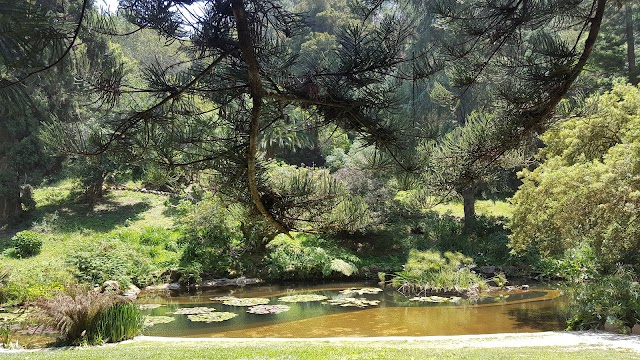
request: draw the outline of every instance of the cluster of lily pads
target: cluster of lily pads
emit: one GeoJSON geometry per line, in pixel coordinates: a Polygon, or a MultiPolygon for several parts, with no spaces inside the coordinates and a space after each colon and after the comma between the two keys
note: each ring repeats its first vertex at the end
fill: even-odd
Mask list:
{"type": "Polygon", "coordinates": [[[302,294],[300,295],[295,295],[280,297],[278,300],[282,302],[293,303],[306,302],[310,302],[326,300],[327,296],[315,294],[302,294]]]}
{"type": "Polygon", "coordinates": [[[139,304],[138,307],[141,310],[150,310],[158,308],[164,306],[160,304],[139,304]]]}
{"type": "Polygon", "coordinates": [[[252,306],[248,308],[247,313],[262,315],[271,314],[277,314],[291,310],[290,307],[286,305],[255,305],[257,306],[252,306]]]}
{"type": "Polygon", "coordinates": [[[176,318],[175,317],[167,316],[151,316],[149,315],[145,317],[144,321],[144,325],[145,327],[149,327],[160,324],[164,324],[172,322],[176,320],[176,318]]]}
{"type": "Polygon", "coordinates": [[[228,312],[217,312],[214,308],[208,307],[194,307],[190,308],[181,308],[172,313],[175,315],[187,315],[187,317],[190,321],[210,323],[215,322],[220,322],[228,320],[233,318],[237,316],[237,314],[228,312]]]}
{"type": "Polygon", "coordinates": [[[377,288],[360,288],[362,289],[354,288],[351,288],[340,291],[341,294],[348,295],[357,294],[361,296],[365,294],[378,294],[378,293],[383,291],[383,289],[377,288]]]}
{"type": "MultiPolygon", "coordinates": [[[[247,313],[262,315],[283,313],[290,310],[290,307],[286,305],[267,305],[271,301],[266,298],[239,298],[232,296],[222,296],[209,299],[229,306],[248,307],[247,313]]],[[[344,307],[357,307],[361,308],[379,305],[380,300],[368,300],[364,298],[357,298],[349,297],[345,298],[328,300],[327,296],[316,294],[301,294],[281,297],[277,301],[288,303],[297,303],[306,302],[323,301],[322,304],[338,305],[344,307]]],[[[193,307],[178,309],[171,314],[176,315],[186,315],[190,321],[208,323],[225,321],[236,317],[237,313],[225,312],[219,312],[211,307],[193,307]]],[[[173,322],[176,318],[168,316],[146,316],[144,325],[149,326],[173,322]]],[[[384,290],[377,288],[350,288],[339,292],[344,295],[359,294],[376,294],[384,290]]],[[[164,305],[156,304],[139,304],[140,310],[148,310],[155,309],[164,305]]]]}
{"type": "Polygon", "coordinates": [[[380,301],[378,300],[368,300],[364,298],[353,298],[349,297],[349,298],[334,299],[323,302],[331,305],[338,305],[342,307],[353,307],[364,308],[370,306],[375,306],[379,305],[380,301]]]}

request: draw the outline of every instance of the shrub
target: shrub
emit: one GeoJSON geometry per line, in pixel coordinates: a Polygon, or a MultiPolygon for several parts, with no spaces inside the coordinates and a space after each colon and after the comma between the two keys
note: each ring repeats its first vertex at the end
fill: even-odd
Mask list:
{"type": "Polygon", "coordinates": [[[53,327],[60,332],[60,340],[66,344],[78,344],[85,340],[87,333],[94,322],[94,320],[101,312],[122,301],[120,297],[107,293],[100,293],[76,286],[66,287],[65,292],[59,292],[51,298],[43,298],[35,302],[35,306],[40,312],[40,318],[43,323],[53,327]]]}
{"type": "Polygon", "coordinates": [[[143,325],[143,317],[137,305],[129,302],[123,302],[121,303],[116,303],[102,311],[94,317],[87,332],[87,339],[90,344],[99,344],[105,342],[109,343],[118,342],[133,338],[141,333],[143,325]]]}
{"type": "Polygon", "coordinates": [[[21,258],[29,257],[34,256],[40,253],[43,243],[43,236],[39,233],[34,231],[26,230],[17,233],[12,239],[13,244],[14,248],[14,255],[21,258]]]}
{"type": "Polygon", "coordinates": [[[426,248],[435,248],[443,252],[449,251],[462,253],[473,258],[478,266],[490,265],[499,266],[520,264],[530,262],[530,260],[523,260],[524,253],[519,256],[511,254],[508,246],[509,238],[509,232],[504,227],[504,219],[482,216],[478,216],[472,228],[464,231],[461,220],[449,215],[440,215],[434,212],[429,212],[411,231],[422,234],[426,242],[422,245],[426,248]]]}
{"type": "Polygon", "coordinates": [[[640,321],[640,285],[629,270],[622,268],[616,274],[605,276],[592,282],[585,282],[578,287],[573,297],[573,304],[569,307],[570,315],[568,322],[568,330],[577,330],[603,329],[605,322],[621,323],[626,326],[632,327],[640,321]]]}
{"type": "Polygon", "coordinates": [[[238,203],[232,202],[227,203],[217,196],[208,196],[203,200],[197,203],[183,202],[179,205],[182,215],[179,219],[180,231],[182,235],[181,243],[184,248],[181,259],[181,266],[188,268],[195,264],[205,272],[211,273],[216,276],[236,276],[240,274],[245,275],[257,271],[258,262],[256,256],[263,255],[266,240],[272,235],[272,229],[266,225],[263,219],[251,214],[249,209],[238,203]]]}
{"type": "Polygon", "coordinates": [[[475,266],[472,259],[460,253],[449,252],[441,253],[433,250],[421,251],[412,249],[402,272],[397,273],[391,283],[400,291],[409,294],[415,294],[441,292],[452,292],[473,295],[481,288],[487,287],[486,282],[479,276],[470,270],[475,266]]]}
{"type": "Polygon", "coordinates": [[[564,279],[579,283],[592,280],[597,277],[601,270],[601,267],[595,254],[589,245],[583,244],[580,246],[566,250],[562,256],[558,257],[543,257],[537,262],[536,266],[541,273],[541,277],[556,278],[564,279]]]}
{"type": "Polygon", "coordinates": [[[533,246],[546,256],[559,256],[569,249],[587,245],[591,248],[606,272],[612,273],[619,264],[640,265],[640,224],[637,220],[637,209],[640,205],[640,184],[637,180],[640,173],[640,138],[637,133],[640,128],[640,90],[634,86],[617,84],[610,92],[588,99],[585,105],[587,115],[571,117],[541,137],[545,144],[538,157],[544,162],[531,171],[524,169],[520,174],[523,183],[513,198],[514,210],[511,227],[512,231],[511,245],[516,252],[533,246]]]}
{"type": "Polygon", "coordinates": [[[266,260],[267,277],[278,279],[304,279],[328,277],[334,273],[350,276],[357,270],[356,265],[360,262],[359,258],[340,247],[330,240],[318,236],[299,233],[293,233],[294,238],[290,239],[284,235],[278,235],[268,246],[269,253],[266,260]]]}
{"type": "Polygon", "coordinates": [[[125,286],[132,283],[141,286],[147,285],[150,281],[152,272],[159,270],[157,265],[152,262],[153,258],[149,253],[135,244],[124,243],[115,239],[108,239],[77,250],[68,257],[67,262],[75,268],[74,275],[78,281],[95,285],[100,285],[109,280],[115,280],[125,286]]]}

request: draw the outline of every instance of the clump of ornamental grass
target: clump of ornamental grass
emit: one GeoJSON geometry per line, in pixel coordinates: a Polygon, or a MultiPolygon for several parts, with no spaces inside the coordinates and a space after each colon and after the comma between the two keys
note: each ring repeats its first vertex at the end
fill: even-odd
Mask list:
{"type": "Polygon", "coordinates": [[[64,291],[60,291],[50,298],[42,298],[36,301],[34,305],[38,310],[38,318],[42,325],[51,327],[57,330],[60,334],[59,341],[64,344],[78,344],[86,342],[96,341],[97,336],[92,335],[90,332],[92,328],[96,328],[96,322],[99,316],[115,305],[125,302],[125,299],[112,293],[102,293],[78,286],[68,286],[64,291]]]}

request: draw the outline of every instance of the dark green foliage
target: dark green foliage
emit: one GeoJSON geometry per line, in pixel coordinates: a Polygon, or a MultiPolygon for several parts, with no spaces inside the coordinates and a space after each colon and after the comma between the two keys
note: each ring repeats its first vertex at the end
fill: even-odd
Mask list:
{"type": "Polygon", "coordinates": [[[31,211],[35,209],[36,205],[35,199],[33,197],[33,188],[32,186],[27,184],[28,185],[23,185],[20,190],[21,194],[20,197],[20,201],[24,210],[29,211],[31,211]]]}
{"type": "Polygon", "coordinates": [[[14,255],[21,258],[29,257],[34,256],[40,253],[43,243],[43,235],[37,232],[29,230],[19,232],[11,239],[14,247],[14,255]]]}
{"type": "Polygon", "coordinates": [[[242,205],[234,202],[226,202],[217,196],[208,196],[200,202],[193,204],[186,201],[181,203],[180,208],[182,215],[179,220],[180,230],[182,237],[180,241],[184,248],[181,260],[181,265],[188,268],[195,266],[207,273],[218,276],[231,276],[239,274],[255,273],[257,259],[264,254],[266,243],[273,234],[270,229],[266,227],[261,217],[251,214],[249,210],[242,205]]]}
{"type": "Polygon", "coordinates": [[[177,267],[180,254],[175,243],[178,234],[162,228],[148,227],[140,231],[125,229],[109,233],[107,238],[96,238],[91,244],[77,250],[68,256],[67,262],[74,268],[74,275],[80,282],[95,285],[101,285],[108,280],[115,280],[123,285],[134,284],[138,286],[145,286],[155,281],[154,274],[161,273],[168,269],[177,267]]]}
{"type": "MultiPolygon", "coordinates": [[[[603,269],[600,260],[590,246],[584,244],[578,247],[569,249],[559,256],[541,256],[538,261],[533,264],[539,273],[541,278],[562,279],[578,282],[590,281],[597,278],[603,269]]],[[[535,251],[530,248],[530,252],[535,251]]]]}
{"type": "Polygon", "coordinates": [[[269,253],[265,261],[266,276],[275,279],[316,279],[334,276],[339,274],[349,276],[356,272],[360,262],[359,258],[329,239],[314,235],[295,233],[293,240],[281,234],[268,244],[269,253]]]}
{"type": "Polygon", "coordinates": [[[425,248],[433,248],[443,251],[461,252],[467,256],[472,257],[479,266],[490,265],[496,266],[515,265],[523,263],[523,257],[510,254],[508,232],[504,227],[506,219],[481,216],[477,218],[475,223],[471,229],[464,229],[463,223],[459,219],[449,215],[440,215],[434,212],[428,212],[424,219],[419,219],[411,231],[421,234],[425,241],[418,244],[425,248]]]}
{"type": "Polygon", "coordinates": [[[572,305],[570,307],[570,318],[568,322],[568,329],[573,330],[603,329],[605,322],[632,327],[640,321],[640,287],[635,274],[627,269],[621,268],[615,274],[606,276],[591,282],[585,282],[578,287],[574,296],[572,305]]]}
{"type": "Polygon", "coordinates": [[[124,254],[122,254],[111,246],[107,244],[100,244],[96,250],[77,251],[69,256],[68,263],[75,268],[75,276],[79,282],[95,285],[101,285],[106,281],[111,280],[115,280],[122,284],[126,284],[130,283],[131,262],[134,258],[129,258],[124,254]]]}
{"type": "Polygon", "coordinates": [[[130,302],[120,302],[102,310],[98,315],[94,317],[87,331],[86,336],[90,344],[113,343],[131,339],[141,333],[143,326],[143,317],[137,305],[130,302]]]}

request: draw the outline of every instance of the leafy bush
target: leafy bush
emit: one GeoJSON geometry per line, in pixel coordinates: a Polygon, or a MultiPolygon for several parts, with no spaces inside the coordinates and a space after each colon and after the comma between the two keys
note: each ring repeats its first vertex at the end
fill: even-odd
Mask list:
{"type": "Polygon", "coordinates": [[[448,252],[442,253],[433,250],[421,251],[415,249],[410,251],[408,259],[403,271],[398,272],[391,283],[403,293],[414,294],[441,292],[449,292],[464,293],[471,295],[480,289],[486,287],[486,281],[470,270],[475,266],[472,259],[460,253],[448,252]]]}
{"type": "Polygon", "coordinates": [[[331,241],[318,236],[299,233],[293,233],[293,240],[284,235],[278,235],[268,246],[269,253],[266,260],[267,277],[274,279],[304,279],[328,277],[336,272],[348,276],[355,272],[360,261],[356,256],[341,248],[331,241]]]}
{"type": "Polygon", "coordinates": [[[568,329],[575,330],[603,329],[605,322],[618,323],[631,327],[640,322],[640,285],[635,278],[632,272],[623,268],[612,275],[605,276],[592,282],[585,282],[576,290],[570,310],[570,318],[568,322],[568,329]]]}
{"type": "Polygon", "coordinates": [[[558,257],[543,257],[535,264],[537,269],[541,272],[541,277],[545,277],[559,279],[564,279],[579,283],[592,280],[597,277],[601,270],[601,267],[595,254],[589,245],[584,244],[577,247],[566,250],[562,256],[558,257]]]}
{"type": "Polygon", "coordinates": [[[61,290],[64,284],[73,281],[67,270],[59,267],[51,267],[44,264],[41,266],[31,266],[28,272],[12,271],[8,269],[4,269],[0,267],[0,304],[7,305],[19,305],[24,304],[42,297],[50,297],[54,293],[61,290]]]}
{"type": "Polygon", "coordinates": [[[234,202],[225,203],[219,196],[209,196],[197,203],[183,202],[179,205],[182,215],[179,219],[180,230],[182,237],[180,241],[184,248],[181,259],[181,266],[188,268],[196,267],[215,276],[232,276],[252,274],[256,272],[259,259],[264,253],[264,247],[273,230],[265,224],[264,219],[251,214],[248,208],[234,202]]]}
{"type": "Polygon", "coordinates": [[[115,239],[107,239],[78,250],[74,252],[68,257],[67,262],[75,269],[74,274],[77,280],[83,283],[87,283],[93,285],[100,285],[109,280],[117,280],[121,285],[135,284],[139,286],[146,286],[151,280],[151,274],[155,271],[159,270],[159,266],[152,263],[152,258],[139,247],[134,244],[129,244],[121,242],[115,239]]]}
{"type": "Polygon", "coordinates": [[[43,236],[39,233],[34,231],[26,230],[17,233],[12,239],[13,244],[14,248],[14,255],[21,258],[29,257],[34,256],[40,253],[43,243],[43,236]]]}
{"type": "Polygon", "coordinates": [[[35,302],[34,304],[40,313],[40,320],[45,324],[53,327],[60,332],[60,339],[63,343],[70,344],[78,344],[85,340],[87,334],[98,315],[115,304],[122,301],[120,298],[108,293],[102,293],[91,291],[81,287],[73,286],[66,288],[64,292],[60,292],[51,298],[43,298],[35,302]]]}
{"type": "Polygon", "coordinates": [[[444,252],[449,251],[462,253],[473,258],[478,266],[490,265],[497,266],[512,265],[530,263],[533,259],[523,259],[526,254],[519,255],[511,254],[508,246],[509,238],[509,232],[504,227],[505,219],[482,216],[478,216],[472,228],[463,230],[462,220],[449,215],[440,215],[434,212],[430,212],[413,227],[412,232],[421,233],[426,242],[419,244],[424,248],[434,248],[444,252]]]}
{"type": "Polygon", "coordinates": [[[133,338],[141,333],[143,326],[143,317],[137,305],[129,302],[121,302],[104,309],[94,317],[87,331],[87,339],[90,344],[111,343],[118,342],[133,338]]]}
{"type": "Polygon", "coordinates": [[[593,114],[569,119],[541,137],[547,146],[540,152],[539,158],[545,161],[533,171],[524,170],[520,175],[524,183],[512,199],[515,206],[511,227],[512,231],[511,245],[516,252],[533,246],[545,256],[559,256],[569,249],[586,245],[590,247],[606,271],[611,272],[616,268],[618,263],[640,265],[640,224],[637,220],[637,210],[640,206],[640,184],[637,180],[640,172],[640,90],[634,86],[617,84],[611,92],[587,101],[587,110],[593,114]]]}

